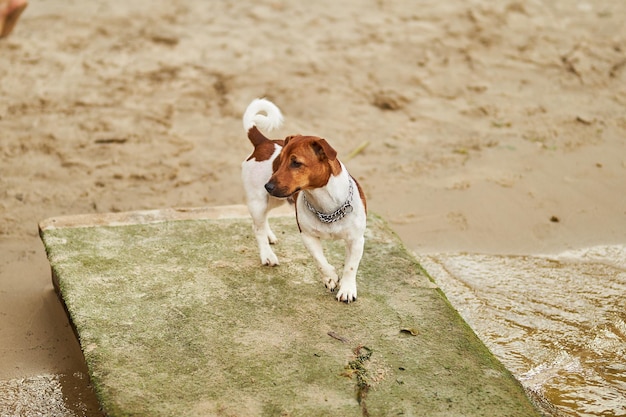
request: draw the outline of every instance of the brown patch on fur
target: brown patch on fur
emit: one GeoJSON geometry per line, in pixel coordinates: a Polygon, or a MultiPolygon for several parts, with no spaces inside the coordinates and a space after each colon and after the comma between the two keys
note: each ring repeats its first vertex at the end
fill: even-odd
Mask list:
{"type": "Polygon", "coordinates": [[[256,147],[261,144],[265,142],[270,140],[264,135],[260,132],[256,126],[252,126],[248,131],[248,138],[255,148],[256,147]]]}
{"type": "Polygon", "coordinates": [[[338,175],[341,171],[341,165],[336,158],[337,152],[323,139],[318,137],[297,135],[286,138],[279,158],[274,161],[274,172],[268,183],[273,186],[271,194],[276,197],[286,197],[302,190],[319,188],[326,185],[331,175],[338,175]]]}
{"type": "Polygon", "coordinates": [[[359,190],[359,195],[364,207],[365,212],[367,213],[367,207],[366,198],[364,192],[361,187],[357,180],[353,177],[351,175],[351,177],[357,186],[358,192],[359,190]]]}
{"type": "Polygon", "coordinates": [[[283,140],[271,140],[266,137],[258,130],[256,126],[252,126],[248,131],[248,137],[254,148],[254,152],[246,159],[249,160],[254,159],[258,162],[269,160],[276,150],[275,145],[283,146],[284,142],[283,140]]]}

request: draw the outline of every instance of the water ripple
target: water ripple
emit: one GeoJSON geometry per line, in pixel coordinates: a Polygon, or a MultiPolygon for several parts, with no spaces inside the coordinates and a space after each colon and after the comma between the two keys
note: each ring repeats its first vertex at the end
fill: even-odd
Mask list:
{"type": "Polygon", "coordinates": [[[441,287],[454,306],[496,356],[513,372],[526,388],[548,399],[558,410],[558,415],[577,416],[626,416],[626,279],[626,246],[602,246],[567,252],[552,256],[508,256],[469,254],[440,254],[420,257],[421,262],[441,287]]]}

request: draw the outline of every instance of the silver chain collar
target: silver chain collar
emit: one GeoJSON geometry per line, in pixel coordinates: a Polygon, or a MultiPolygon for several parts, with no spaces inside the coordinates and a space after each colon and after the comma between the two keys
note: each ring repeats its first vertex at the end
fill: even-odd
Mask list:
{"type": "Polygon", "coordinates": [[[343,218],[347,214],[351,213],[353,210],[351,203],[353,195],[353,182],[350,178],[348,196],[345,202],[335,211],[331,213],[324,213],[319,211],[311,205],[307,199],[305,194],[303,192],[303,200],[308,209],[316,215],[321,222],[326,223],[333,223],[343,218]]]}

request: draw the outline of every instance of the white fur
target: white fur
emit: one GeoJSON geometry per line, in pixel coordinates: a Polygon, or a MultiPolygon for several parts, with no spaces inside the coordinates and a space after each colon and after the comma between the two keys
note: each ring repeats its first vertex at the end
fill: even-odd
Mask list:
{"type": "Polygon", "coordinates": [[[246,195],[247,205],[253,221],[253,228],[259,249],[261,261],[262,265],[274,266],[279,264],[278,259],[269,244],[275,244],[278,240],[268,224],[268,215],[270,210],[283,204],[284,200],[278,199],[269,195],[263,186],[269,181],[272,174],[272,166],[271,162],[280,152],[281,147],[276,144],[276,150],[271,160],[267,161],[258,162],[253,159],[248,161],[244,161],[242,165],[242,178],[246,195]]]}
{"type": "MultiPolygon", "coordinates": [[[[247,160],[242,163],[242,179],[246,195],[247,205],[253,221],[253,228],[259,249],[262,265],[274,266],[279,264],[278,259],[269,244],[274,244],[278,241],[270,227],[267,218],[270,210],[283,204],[284,200],[277,199],[269,195],[264,187],[272,175],[272,161],[280,154],[281,147],[275,144],[275,151],[271,158],[265,161],[247,160]]],[[[255,99],[249,105],[243,115],[243,125],[246,133],[253,125],[268,132],[282,125],[283,117],[278,107],[267,99],[255,99]]]]}
{"type": "MultiPolygon", "coordinates": [[[[340,301],[352,302],[357,299],[356,275],[363,252],[366,223],[366,211],[356,183],[349,174],[345,166],[341,164],[342,170],[338,175],[330,177],[326,185],[317,189],[301,191],[296,202],[299,224],[304,245],[311,254],[322,275],[322,280],[327,288],[333,291],[339,286],[336,297],[340,301]],[[323,253],[321,239],[343,239],[346,243],[346,252],[343,273],[340,281],[333,265],[329,264],[323,253]],[[304,196],[318,210],[327,213],[332,213],[346,201],[349,193],[350,182],[353,182],[353,195],[351,203],[353,211],[335,223],[323,223],[307,207],[304,202],[304,196]]],[[[278,265],[278,260],[270,246],[278,240],[269,227],[267,216],[270,210],[282,204],[284,200],[273,197],[263,188],[273,174],[272,162],[279,154],[282,148],[275,144],[275,151],[271,158],[265,161],[247,160],[242,163],[242,177],[248,206],[253,222],[253,227],[259,249],[262,264],[271,266],[278,265]]],[[[246,132],[253,126],[268,131],[280,127],[283,120],[282,115],[277,106],[265,99],[254,99],[243,114],[243,125],[246,132]]]]}
{"type": "Polygon", "coordinates": [[[243,116],[243,126],[246,133],[252,126],[256,126],[260,130],[268,132],[280,128],[283,122],[283,117],[279,108],[269,100],[263,98],[261,99],[254,99],[248,106],[243,116]]]}
{"type": "Polygon", "coordinates": [[[363,202],[360,198],[356,184],[342,163],[342,172],[336,176],[331,176],[326,186],[316,189],[303,191],[298,197],[297,202],[298,222],[302,232],[301,236],[304,244],[313,257],[322,275],[322,279],[326,287],[333,291],[339,285],[336,298],[341,301],[351,302],[357,299],[356,275],[362,257],[364,244],[364,234],[366,227],[366,212],[363,202]],[[346,242],[346,250],[343,273],[339,281],[335,268],[329,264],[322,250],[321,239],[340,239],[346,242]],[[304,202],[304,195],[315,208],[323,212],[329,213],[335,210],[345,202],[348,195],[350,182],[353,182],[352,212],[348,214],[342,219],[333,223],[322,223],[315,214],[310,211],[304,202]]]}

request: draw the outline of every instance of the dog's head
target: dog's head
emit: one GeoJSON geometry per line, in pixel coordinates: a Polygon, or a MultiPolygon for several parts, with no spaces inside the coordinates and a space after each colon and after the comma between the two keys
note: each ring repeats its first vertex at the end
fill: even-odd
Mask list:
{"type": "Polygon", "coordinates": [[[338,175],[342,168],[337,158],[337,152],[329,145],[325,139],[313,136],[305,136],[298,135],[286,137],[282,151],[273,162],[273,174],[265,187],[271,196],[282,198],[289,197],[302,190],[318,188],[325,186],[331,175],[338,175]]]}

